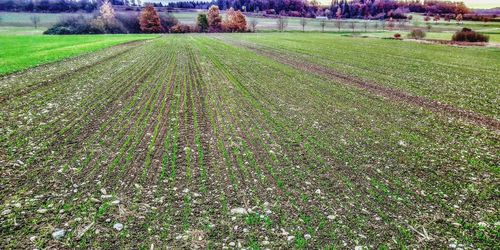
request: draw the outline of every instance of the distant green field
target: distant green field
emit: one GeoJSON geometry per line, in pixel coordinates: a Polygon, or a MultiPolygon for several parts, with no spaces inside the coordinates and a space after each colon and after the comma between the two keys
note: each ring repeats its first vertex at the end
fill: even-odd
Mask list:
{"type": "Polygon", "coordinates": [[[107,47],[130,41],[153,38],[156,35],[93,35],[71,36],[26,36],[22,35],[16,36],[0,35],[0,70],[0,75],[2,75],[42,64],[59,60],[84,53],[95,51],[107,47]]]}
{"type": "MultiPolygon", "coordinates": [[[[380,32],[375,32],[363,33],[364,36],[374,37],[376,38],[393,37],[394,34],[399,33],[404,37],[408,37],[407,36],[409,32],[405,31],[404,32],[398,31],[378,31],[380,32]]],[[[451,40],[452,37],[454,33],[452,32],[427,32],[426,35],[426,39],[434,39],[447,40],[451,40]]],[[[487,34],[490,38],[490,42],[500,43],[500,31],[496,31],[498,32],[482,32],[480,33],[487,34]]]]}

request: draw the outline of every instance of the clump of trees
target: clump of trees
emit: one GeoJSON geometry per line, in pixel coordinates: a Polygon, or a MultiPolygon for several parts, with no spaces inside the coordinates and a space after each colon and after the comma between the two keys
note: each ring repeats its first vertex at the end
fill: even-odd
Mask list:
{"type": "Polygon", "coordinates": [[[52,27],[43,33],[45,34],[61,34],[59,35],[68,34],[103,34],[107,33],[112,34],[129,33],[121,22],[116,19],[114,10],[110,2],[106,1],[100,7],[99,15],[98,15],[93,18],[87,18],[82,15],[75,17],[66,17],[62,19],[52,27]]]}
{"type": "Polygon", "coordinates": [[[471,29],[467,28],[462,28],[462,30],[458,31],[453,35],[452,40],[452,41],[461,42],[489,42],[489,37],[490,36],[479,33],[476,32],[471,29]]]}
{"type": "MultiPolygon", "coordinates": [[[[93,17],[86,17],[82,15],[75,17],[65,17],[44,33],[47,34],[97,34],[138,33],[162,33],[166,32],[171,33],[206,32],[244,32],[248,31],[246,18],[241,11],[237,11],[231,9],[226,13],[226,17],[223,21],[223,19],[217,6],[211,6],[206,14],[198,14],[195,26],[179,23],[177,19],[172,15],[168,13],[158,14],[153,5],[148,5],[138,14],[134,12],[120,13],[116,14],[111,3],[107,0],[101,6],[98,14],[93,17]]],[[[255,32],[256,21],[251,26],[255,32]]]]}

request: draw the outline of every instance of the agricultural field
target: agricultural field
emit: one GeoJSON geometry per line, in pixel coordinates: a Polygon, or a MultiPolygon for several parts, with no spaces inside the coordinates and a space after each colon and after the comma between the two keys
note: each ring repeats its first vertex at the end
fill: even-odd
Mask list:
{"type": "Polygon", "coordinates": [[[17,71],[42,64],[56,61],[81,54],[95,51],[104,48],[123,43],[159,37],[156,35],[92,35],[70,36],[44,36],[22,35],[0,35],[0,68],[0,76],[17,71]]]}
{"type": "Polygon", "coordinates": [[[491,249],[498,246],[500,225],[499,200],[499,151],[500,111],[499,107],[500,51],[496,48],[466,48],[317,33],[262,33],[258,34],[202,34],[170,35],[120,45],[4,76],[0,80],[0,161],[1,171],[0,236],[2,248],[63,248],[147,249],[177,248],[317,249],[472,248],[491,249]]]}

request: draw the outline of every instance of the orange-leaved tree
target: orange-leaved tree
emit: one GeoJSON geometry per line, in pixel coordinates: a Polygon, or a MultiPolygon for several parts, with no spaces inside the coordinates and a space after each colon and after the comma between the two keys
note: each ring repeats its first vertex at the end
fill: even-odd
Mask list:
{"type": "Polygon", "coordinates": [[[219,7],[215,5],[212,5],[209,9],[207,15],[208,20],[209,32],[220,32],[222,29],[222,19],[220,15],[219,7]]]}
{"type": "Polygon", "coordinates": [[[147,5],[141,12],[141,13],[139,17],[140,28],[142,32],[147,33],[160,33],[164,31],[163,27],[161,25],[161,21],[159,16],[155,9],[152,5],[147,5]]]}
{"type": "Polygon", "coordinates": [[[224,29],[225,31],[234,32],[243,32],[247,30],[247,24],[245,16],[240,12],[242,11],[236,11],[235,12],[233,8],[230,8],[226,14],[227,16],[226,20],[224,22],[224,29]]]}

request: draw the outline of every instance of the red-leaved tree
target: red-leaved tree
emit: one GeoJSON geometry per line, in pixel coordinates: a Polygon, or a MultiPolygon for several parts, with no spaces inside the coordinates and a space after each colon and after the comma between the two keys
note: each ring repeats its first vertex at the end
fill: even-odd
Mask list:
{"type": "Polygon", "coordinates": [[[152,5],[147,5],[142,11],[139,17],[140,28],[142,32],[147,33],[160,33],[164,31],[163,27],[161,25],[160,17],[152,5]]]}
{"type": "Polygon", "coordinates": [[[207,15],[208,20],[209,32],[220,32],[222,29],[222,20],[218,6],[214,5],[212,5],[209,9],[207,15]]]}

